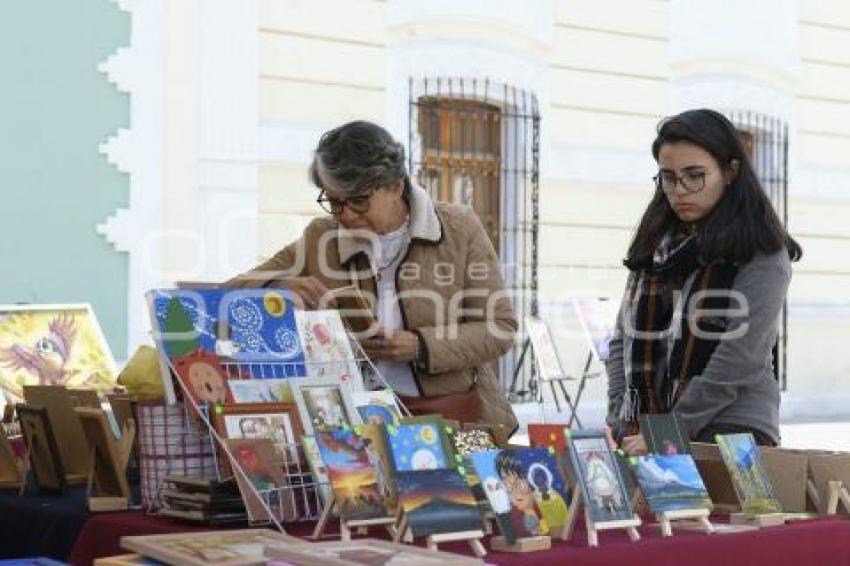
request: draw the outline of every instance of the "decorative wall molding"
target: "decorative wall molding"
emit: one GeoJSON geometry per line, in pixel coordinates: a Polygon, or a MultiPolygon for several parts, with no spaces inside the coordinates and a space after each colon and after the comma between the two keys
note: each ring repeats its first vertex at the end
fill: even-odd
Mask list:
{"type": "Polygon", "coordinates": [[[129,189],[128,205],[119,209],[95,226],[95,230],[120,252],[129,255],[127,320],[128,330],[127,356],[131,355],[138,346],[150,342],[147,331],[149,325],[144,294],[148,289],[159,286],[160,253],[156,245],[150,243],[158,228],[162,180],[162,36],[164,0],[109,0],[121,10],[130,14],[130,45],[120,47],[96,67],[118,91],[129,94],[130,128],[121,128],[99,145],[98,150],[116,169],[128,175],[129,189]]]}

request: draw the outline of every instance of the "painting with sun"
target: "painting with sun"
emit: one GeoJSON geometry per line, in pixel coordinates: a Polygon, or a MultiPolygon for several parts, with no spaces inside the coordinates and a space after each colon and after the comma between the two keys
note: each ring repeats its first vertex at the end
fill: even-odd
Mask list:
{"type": "Polygon", "coordinates": [[[455,469],[438,469],[399,473],[396,477],[400,503],[407,517],[414,537],[425,537],[435,534],[482,530],[482,518],[480,509],[465,479],[455,469]]]}
{"type": "Polygon", "coordinates": [[[341,518],[347,520],[358,520],[385,517],[387,513],[384,498],[377,473],[370,457],[368,443],[352,429],[330,429],[316,433],[316,439],[321,457],[325,465],[341,518]]]}

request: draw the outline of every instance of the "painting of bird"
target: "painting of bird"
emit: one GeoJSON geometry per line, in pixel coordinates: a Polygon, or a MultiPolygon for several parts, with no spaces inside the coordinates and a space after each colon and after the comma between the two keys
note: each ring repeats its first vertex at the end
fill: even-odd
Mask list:
{"type": "Polygon", "coordinates": [[[92,388],[100,392],[114,385],[117,375],[114,360],[94,314],[87,305],[64,305],[53,308],[35,307],[28,309],[19,307],[7,310],[0,306],[0,396],[4,395],[13,402],[23,398],[23,387],[29,385],[63,385],[69,387],[92,388]]]}
{"type": "Polygon", "coordinates": [[[36,378],[39,385],[60,385],[66,383],[73,371],[66,368],[73,347],[77,332],[74,320],[71,316],[65,313],[60,313],[48,323],[47,331],[36,339],[33,344],[28,344],[17,342],[5,347],[0,347],[0,365],[12,370],[24,369],[30,373],[36,378]]]}

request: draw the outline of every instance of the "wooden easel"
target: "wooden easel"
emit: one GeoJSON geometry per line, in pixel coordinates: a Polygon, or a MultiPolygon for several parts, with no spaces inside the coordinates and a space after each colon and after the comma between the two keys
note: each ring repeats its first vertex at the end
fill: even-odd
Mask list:
{"type": "Polygon", "coordinates": [[[709,519],[710,513],[709,509],[683,509],[677,510],[666,511],[656,516],[661,529],[662,536],[667,537],[672,536],[674,523],[678,521],[688,521],[690,525],[695,526],[707,534],[714,534],[715,528],[709,519]]]}
{"type": "Polygon", "coordinates": [[[640,518],[636,515],[631,519],[600,522],[594,522],[583,500],[583,495],[578,485],[573,488],[573,493],[572,502],[567,525],[563,539],[569,541],[572,537],[580,509],[584,506],[584,512],[587,534],[588,546],[593,547],[598,547],[598,531],[610,530],[625,529],[631,541],[635,542],[641,539],[640,534],[637,529],[642,523],[640,518]]]}
{"type": "Polygon", "coordinates": [[[842,503],[846,511],[850,512],[850,493],[844,485],[842,481],[829,481],[828,495],[826,505],[825,514],[830,516],[837,514],[839,502],[842,503]]]}
{"type": "MultiPolygon", "coordinates": [[[[481,541],[485,535],[484,530],[474,530],[451,533],[431,534],[426,539],[426,547],[430,550],[439,550],[438,545],[450,542],[466,541],[469,545],[476,557],[483,558],[487,553],[485,548],[481,541]]],[[[409,542],[413,542],[413,537],[408,518],[403,509],[399,505],[398,521],[395,528],[395,533],[392,540],[397,543],[402,541],[409,542]]]]}
{"type": "MultiPolygon", "coordinates": [[[[129,498],[124,496],[100,495],[93,495],[93,486],[96,482],[96,468],[97,447],[91,446],[89,461],[89,468],[86,491],[89,510],[93,512],[106,512],[127,510],[129,506],[129,498]]],[[[133,419],[128,419],[124,427],[121,438],[116,447],[118,459],[118,473],[125,475],[132,451],[136,435],[135,423],[133,419]]]]}
{"type": "Polygon", "coordinates": [[[517,553],[532,552],[551,549],[552,536],[538,536],[518,538],[514,544],[509,544],[503,536],[490,538],[490,546],[492,550],[500,552],[513,552],[517,553]]]}
{"type": "Polygon", "coordinates": [[[742,512],[740,513],[731,513],[729,517],[729,523],[733,525],[745,525],[754,526],[759,528],[784,525],[786,518],[786,513],[747,514],[742,512]]]}
{"type": "Polygon", "coordinates": [[[357,535],[363,535],[368,534],[368,528],[379,526],[384,527],[393,539],[396,535],[396,527],[397,517],[393,516],[382,517],[370,519],[352,520],[347,520],[343,518],[338,506],[335,494],[332,491],[328,500],[317,523],[313,533],[309,538],[315,540],[319,540],[323,535],[335,507],[340,515],[340,537],[342,541],[351,541],[352,531],[356,531],[357,535]]]}

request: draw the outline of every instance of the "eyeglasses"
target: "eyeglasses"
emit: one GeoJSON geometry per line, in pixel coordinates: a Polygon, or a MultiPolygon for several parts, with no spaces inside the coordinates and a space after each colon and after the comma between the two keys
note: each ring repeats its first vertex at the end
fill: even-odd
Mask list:
{"type": "Polygon", "coordinates": [[[353,212],[359,214],[364,214],[370,209],[371,203],[371,199],[377,188],[372,188],[366,194],[353,197],[346,199],[337,199],[327,196],[323,189],[316,201],[323,210],[333,215],[341,215],[347,206],[353,212]]]}
{"type": "Polygon", "coordinates": [[[671,171],[660,171],[653,179],[657,187],[667,194],[671,194],[675,191],[677,184],[680,184],[686,193],[693,194],[699,192],[705,187],[705,179],[708,173],[703,170],[696,170],[686,171],[680,176],[671,171]]]}

